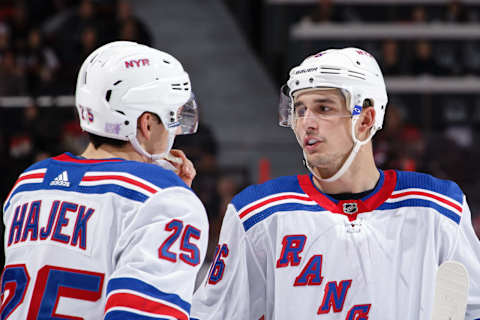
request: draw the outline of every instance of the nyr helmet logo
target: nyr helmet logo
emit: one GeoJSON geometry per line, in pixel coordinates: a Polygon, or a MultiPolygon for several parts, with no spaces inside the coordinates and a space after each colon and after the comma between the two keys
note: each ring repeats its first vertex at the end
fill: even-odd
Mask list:
{"type": "Polygon", "coordinates": [[[373,58],[373,56],[369,53],[363,50],[356,50],[357,54],[362,55],[363,55],[373,58]]]}
{"type": "Polygon", "coordinates": [[[123,61],[125,62],[125,67],[128,68],[138,67],[145,66],[149,66],[150,64],[150,63],[149,59],[145,58],[143,59],[136,59],[127,61],[123,61]]]}
{"type": "Polygon", "coordinates": [[[358,212],[358,208],[357,203],[344,203],[343,206],[343,212],[347,214],[354,214],[358,212]]]}

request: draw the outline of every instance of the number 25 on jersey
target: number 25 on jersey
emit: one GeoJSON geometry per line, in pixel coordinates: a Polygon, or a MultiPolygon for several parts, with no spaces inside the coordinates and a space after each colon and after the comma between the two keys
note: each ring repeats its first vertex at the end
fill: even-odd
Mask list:
{"type": "Polygon", "coordinates": [[[197,245],[191,242],[193,238],[195,240],[200,240],[201,231],[198,229],[190,225],[184,226],[181,220],[174,219],[165,225],[165,231],[171,232],[171,233],[159,248],[158,252],[159,258],[164,259],[173,263],[177,262],[177,255],[184,262],[192,266],[198,265],[200,261],[200,251],[197,245]],[[172,247],[176,242],[181,237],[179,250],[181,253],[172,252],[172,247]]]}

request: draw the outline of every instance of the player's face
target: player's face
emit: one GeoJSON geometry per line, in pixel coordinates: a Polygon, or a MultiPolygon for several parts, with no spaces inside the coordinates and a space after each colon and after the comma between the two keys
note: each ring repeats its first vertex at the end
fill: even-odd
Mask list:
{"type": "Polygon", "coordinates": [[[294,99],[294,115],[293,117],[294,129],[297,139],[304,151],[306,159],[311,166],[321,171],[322,175],[333,173],[340,167],[348,155],[353,145],[353,141],[351,135],[351,116],[347,110],[345,98],[338,89],[319,89],[300,92],[294,99]]]}

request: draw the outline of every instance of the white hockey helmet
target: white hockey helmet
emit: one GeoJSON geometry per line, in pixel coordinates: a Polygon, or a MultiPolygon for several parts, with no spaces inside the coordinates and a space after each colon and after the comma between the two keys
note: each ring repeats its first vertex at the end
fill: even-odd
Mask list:
{"type": "MultiPolygon", "coordinates": [[[[366,51],[356,48],[346,48],[342,49],[329,49],[308,57],[298,66],[293,68],[290,72],[288,82],[281,88],[279,108],[279,125],[294,128],[294,94],[301,90],[317,88],[339,88],[346,98],[347,108],[352,117],[352,135],[354,146],[348,158],[334,176],[327,179],[318,178],[325,181],[333,181],[339,178],[349,167],[361,145],[365,144],[372,138],[376,131],[382,128],[385,111],[388,100],[383,75],[374,57],[366,51]],[[375,121],[368,138],[362,141],[358,140],[355,134],[355,124],[362,110],[366,100],[375,108],[375,121]]],[[[312,171],[307,162],[307,167],[312,171]]]]}
{"type": "Polygon", "coordinates": [[[83,130],[99,136],[126,141],[130,141],[137,152],[154,160],[160,159],[170,151],[176,134],[188,134],[196,132],[198,123],[198,109],[191,89],[189,77],[178,60],[165,52],[143,45],[127,41],[117,41],[105,45],[97,49],[88,56],[82,65],[78,74],[75,98],[81,126],[83,130]],[[162,154],[152,155],[146,152],[139,144],[136,137],[137,131],[137,119],[145,112],[150,112],[158,115],[169,134],[169,141],[167,149],[162,154]]]}

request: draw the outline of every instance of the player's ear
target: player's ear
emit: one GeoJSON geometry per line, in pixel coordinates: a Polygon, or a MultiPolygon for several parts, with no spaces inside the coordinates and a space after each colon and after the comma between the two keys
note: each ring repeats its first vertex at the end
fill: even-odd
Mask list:
{"type": "Polygon", "coordinates": [[[149,139],[152,133],[151,128],[151,122],[153,117],[151,113],[145,112],[137,119],[137,137],[140,141],[149,139]]]}
{"type": "Polygon", "coordinates": [[[365,101],[364,104],[363,109],[361,113],[357,122],[357,137],[358,137],[362,140],[368,136],[370,132],[370,129],[374,126],[375,120],[375,110],[372,103],[369,101],[365,101]]]}

